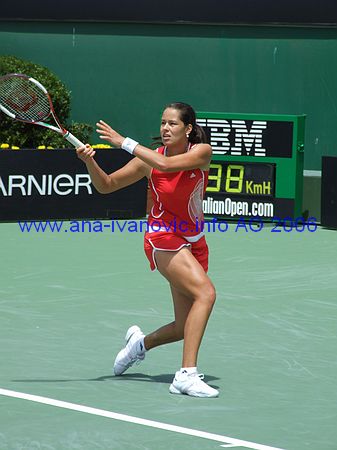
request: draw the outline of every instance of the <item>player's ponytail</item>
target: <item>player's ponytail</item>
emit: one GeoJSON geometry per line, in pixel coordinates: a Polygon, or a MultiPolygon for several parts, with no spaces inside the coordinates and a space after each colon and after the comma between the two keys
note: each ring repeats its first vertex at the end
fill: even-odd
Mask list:
{"type": "Polygon", "coordinates": [[[201,126],[197,124],[195,124],[189,136],[189,142],[193,143],[207,143],[208,141],[205,132],[201,126]]]}

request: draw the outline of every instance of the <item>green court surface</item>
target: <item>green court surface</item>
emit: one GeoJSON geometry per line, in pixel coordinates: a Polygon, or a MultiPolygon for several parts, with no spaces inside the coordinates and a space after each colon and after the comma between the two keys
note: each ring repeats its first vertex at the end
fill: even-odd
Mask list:
{"type": "Polygon", "coordinates": [[[1,236],[0,305],[0,450],[133,450],[208,450],[226,448],[244,449],[337,450],[337,231],[319,228],[314,232],[282,231],[275,234],[267,224],[261,232],[236,230],[236,224],[231,224],[227,232],[207,233],[211,256],[209,273],[217,289],[217,303],[206,332],[199,358],[199,371],[204,373],[207,382],[221,391],[218,399],[199,399],[169,394],[168,389],[175,371],[180,368],[182,343],[177,343],[152,350],[141,364],[130,369],[123,377],[113,377],[112,366],[115,355],[122,348],[126,328],[137,323],[146,333],[172,320],[172,308],[168,284],[158,273],[151,273],[143,252],[142,234],[122,232],[82,233],[22,233],[16,223],[0,225],[1,236]]]}

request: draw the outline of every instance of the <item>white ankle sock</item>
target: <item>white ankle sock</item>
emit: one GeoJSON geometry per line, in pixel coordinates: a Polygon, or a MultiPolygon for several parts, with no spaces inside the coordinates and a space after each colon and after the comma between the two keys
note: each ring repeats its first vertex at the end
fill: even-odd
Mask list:
{"type": "Polygon", "coordinates": [[[197,367],[187,367],[185,368],[181,368],[180,371],[182,373],[187,373],[189,375],[195,373],[197,373],[197,367]]]}

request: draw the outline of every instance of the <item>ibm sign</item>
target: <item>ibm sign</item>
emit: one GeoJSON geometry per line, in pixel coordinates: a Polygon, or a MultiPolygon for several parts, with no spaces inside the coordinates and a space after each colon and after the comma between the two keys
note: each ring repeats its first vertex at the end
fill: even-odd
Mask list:
{"type": "Polygon", "coordinates": [[[205,119],[198,119],[197,121],[199,125],[208,130],[209,138],[214,154],[225,155],[230,154],[232,155],[243,156],[243,149],[245,149],[247,155],[256,156],[266,156],[266,150],[262,145],[262,133],[267,127],[267,121],[254,121],[249,124],[244,120],[205,119]]]}
{"type": "Polygon", "coordinates": [[[256,115],[256,120],[251,113],[249,118],[242,117],[238,114],[214,113],[205,113],[201,112],[197,114],[197,123],[202,126],[212,147],[214,155],[225,156],[266,157],[271,157],[292,158],[292,148],[293,122],[286,120],[284,121],[274,120],[274,116],[270,116],[270,120],[264,120],[264,117],[256,115]]]}

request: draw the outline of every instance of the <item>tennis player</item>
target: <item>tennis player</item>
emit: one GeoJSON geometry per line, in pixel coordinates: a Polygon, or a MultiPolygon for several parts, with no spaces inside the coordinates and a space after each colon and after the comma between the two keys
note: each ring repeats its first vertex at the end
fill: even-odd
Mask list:
{"type": "Polygon", "coordinates": [[[122,168],[110,174],[105,173],[94,160],[95,151],[88,145],[77,148],[78,157],[85,162],[93,184],[100,193],[110,193],[136,182],[145,176],[148,178],[153,200],[153,206],[148,218],[148,229],[144,238],[144,249],[152,270],[158,269],[170,284],[174,308],[174,320],[146,336],[136,324],[128,329],[125,337],[126,345],[117,355],[114,365],[114,375],[121,375],[136,362],[144,360],[146,352],[158,346],[184,339],[182,362],[182,367],[176,373],[169,390],[172,394],[185,394],[196,397],[217,397],[219,392],[203,381],[204,376],[198,373],[197,366],[198,353],[204,332],[216,298],[215,289],[207,274],[208,266],[208,249],[204,234],[200,229],[203,218],[202,202],[207,184],[212,150],[201,127],[196,124],[196,116],[192,107],[184,103],[172,103],[165,108],[162,115],[160,130],[160,136],[163,145],[154,151],[141,145],[132,139],[123,137],[102,120],[97,123],[97,131],[102,139],[127,151],[135,157],[122,168]]]}

